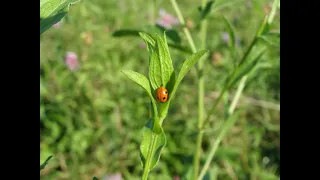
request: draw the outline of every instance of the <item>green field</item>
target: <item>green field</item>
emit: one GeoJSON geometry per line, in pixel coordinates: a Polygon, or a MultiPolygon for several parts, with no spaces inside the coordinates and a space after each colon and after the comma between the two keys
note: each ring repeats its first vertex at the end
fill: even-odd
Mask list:
{"type": "MultiPolygon", "coordinates": [[[[52,27],[41,35],[40,46],[40,164],[49,156],[53,156],[46,167],[40,172],[40,179],[75,180],[90,180],[95,176],[101,179],[107,175],[118,173],[126,180],[141,179],[143,169],[140,161],[139,146],[142,139],[141,130],[150,116],[150,99],[146,92],[123,74],[120,70],[132,70],[148,76],[149,67],[148,62],[149,55],[143,40],[138,36],[115,37],[114,31],[128,29],[162,33],[154,24],[160,17],[159,10],[164,10],[176,17],[175,11],[170,2],[162,0],[145,1],[141,0],[89,0],[83,0],[71,6],[69,12],[61,21],[60,27],[52,27]],[[79,67],[72,71],[65,63],[65,57],[68,52],[74,52],[77,56],[79,67]]],[[[265,180],[280,179],[280,47],[261,42],[260,46],[267,46],[267,51],[262,57],[254,71],[250,72],[236,109],[243,108],[234,125],[223,138],[210,165],[208,179],[229,180],[265,180]]],[[[271,8],[273,1],[262,0],[244,1],[235,0],[231,1],[217,0],[207,18],[208,26],[206,40],[206,49],[210,50],[210,55],[204,62],[204,107],[206,116],[224,86],[226,78],[235,67],[226,38],[227,29],[223,17],[231,23],[235,31],[236,39],[236,49],[240,57],[243,56],[265,16],[271,8]]],[[[192,68],[179,85],[176,95],[170,106],[168,114],[163,124],[163,129],[166,135],[167,143],[156,166],[149,174],[149,179],[172,180],[176,175],[183,179],[193,179],[188,176],[193,168],[193,159],[196,149],[198,109],[198,76],[196,68],[192,68]]],[[[225,121],[226,110],[235,95],[237,84],[226,93],[206,128],[203,138],[200,170],[205,162],[211,147],[225,121]]],[[[196,46],[201,48],[201,38],[198,7],[201,6],[201,1],[191,0],[177,1],[196,46]]],[[[179,69],[190,54],[168,46],[175,69],[179,69]]],[[[190,48],[185,34],[180,25],[172,26],[179,36],[174,36],[181,46],[190,48]]],[[[270,30],[280,31],[280,13],[278,9],[270,30]]],[[[252,58],[258,50],[253,49],[252,58]]]]}

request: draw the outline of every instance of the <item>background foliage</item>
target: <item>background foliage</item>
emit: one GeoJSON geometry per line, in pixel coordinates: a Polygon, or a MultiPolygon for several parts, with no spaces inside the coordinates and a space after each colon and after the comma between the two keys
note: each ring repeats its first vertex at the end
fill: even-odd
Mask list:
{"type": "MultiPolygon", "coordinates": [[[[141,141],[141,128],[145,125],[149,112],[150,102],[143,89],[138,87],[120,72],[124,69],[132,69],[145,75],[148,75],[148,53],[141,38],[132,37],[114,37],[112,33],[120,29],[157,30],[155,23],[160,17],[159,11],[163,9],[168,13],[175,15],[170,3],[162,0],[151,1],[135,0],[125,0],[113,1],[94,0],[90,1],[82,1],[71,8],[64,18],[41,36],[40,51],[40,163],[44,162],[48,156],[53,155],[46,167],[41,172],[41,179],[90,179],[94,176],[102,178],[106,175],[120,173],[124,179],[140,179],[142,169],[139,153],[139,145],[141,141]],[[78,63],[74,69],[64,60],[69,51],[77,56],[78,63]]],[[[257,69],[250,75],[238,106],[246,108],[236,123],[223,140],[217,151],[210,171],[220,179],[277,179],[280,175],[280,64],[280,47],[270,45],[257,69]]],[[[223,17],[224,16],[230,21],[236,31],[237,49],[241,54],[246,50],[265,14],[271,9],[272,1],[263,0],[259,1],[227,1],[221,0],[216,2],[218,7],[207,15],[208,22],[207,46],[211,53],[205,64],[206,83],[205,90],[205,108],[211,107],[223,85],[225,78],[232,68],[233,64],[226,40],[227,29],[223,17]]],[[[163,125],[166,132],[167,142],[158,164],[149,176],[150,179],[171,179],[175,176],[182,176],[188,172],[192,165],[192,157],[194,153],[196,137],[195,132],[197,113],[197,75],[193,68],[180,84],[175,99],[171,104],[167,118],[163,125]]],[[[200,2],[193,0],[178,1],[196,44],[199,44],[199,28],[197,23],[200,17],[198,9],[200,2]]],[[[223,122],[224,104],[222,103],[214,117],[214,126],[204,136],[204,154],[208,150],[210,141],[216,137],[223,122]]],[[[180,67],[189,54],[169,47],[174,67],[180,67]]],[[[174,27],[178,33],[176,41],[187,47],[186,39],[178,26],[174,27]]],[[[279,29],[280,14],[276,12],[274,29],[279,29]]],[[[228,94],[231,100],[235,89],[228,94]]]]}

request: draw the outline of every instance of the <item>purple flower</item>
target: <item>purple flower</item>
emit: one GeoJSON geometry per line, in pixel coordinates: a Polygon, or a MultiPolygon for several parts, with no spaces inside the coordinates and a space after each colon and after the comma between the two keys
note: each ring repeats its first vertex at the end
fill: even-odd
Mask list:
{"type": "Polygon", "coordinates": [[[224,43],[228,44],[230,37],[229,39],[229,34],[227,32],[223,32],[222,37],[222,41],[223,39],[224,43]]]}
{"type": "MultiPolygon", "coordinates": [[[[228,44],[230,39],[229,34],[227,32],[223,32],[222,35],[222,39],[226,45],[227,44],[228,44]]],[[[238,48],[240,45],[240,38],[239,37],[235,37],[235,44],[238,48]]]]}
{"type": "Polygon", "coordinates": [[[178,25],[179,23],[178,19],[170,14],[169,14],[162,9],[160,9],[159,14],[160,14],[160,18],[156,21],[156,25],[157,24],[167,29],[171,29],[173,25],[178,25]]]}
{"type": "Polygon", "coordinates": [[[77,70],[78,69],[80,65],[79,64],[77,55],[73,52],[67,52],[66,56],[65,57],[65,63],[70,70],[73,71],[77,70]]]}

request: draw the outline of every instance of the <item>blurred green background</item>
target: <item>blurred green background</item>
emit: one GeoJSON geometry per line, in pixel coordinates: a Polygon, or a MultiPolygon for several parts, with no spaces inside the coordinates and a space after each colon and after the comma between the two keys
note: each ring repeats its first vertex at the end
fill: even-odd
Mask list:
{"type": "MultiPolygon", "coordinates": [[[[130,69],[148,76],[148,54],[140,37],[113,37],[112,33],[120,29],[153,30],[161,9],[175,16],[174,11],[169,1],[159,0],[152,1],[134,0],[83,0],[71,7],[67,16],[58,24],[41,35],[40,52],[40,164],[49,156],[54,155],[45,169],[40,172],[41,179],[66,179],[89,180],[95,176],[101,178],[107,175],[118,173],[125,179],[140,179],[142,170],[139,153],[139,144],[141,140],[141,129],[149,118],[149,98],[144,90],[124,76],[120,71],[124,69],[130,69]],[[69,69],[64,59],[68,52],[75,52],[79,67],[75,70],[69,69]]],[[[269,47],[257,70],[249,76],[244,92],[239,101],[239,106],[246,108],[222,142],[218,149],[210,169],[217,179],[256,179],[280,179],[280,47],[269,47]]],[[[233,67],[231,56],[225,41],[226,28],[222,17],[225,16],[234,26],[238,40],[238,49],[241,54],[246,50],[265,14],[271,9],[272,1],[263,0],[249,1],[229,1],[221,0],[216,2],[220,8],[214,9],[208,18],[207,48],[212,52],[205,64],[205,107],[207,111],[216,99],[225,79],[233,67]]],[[[163,126],[168,142],[155,169],[150,174],[149,179],[172,179],[176,176],[183,177],[192,167],[192,158],[195,151],[197,110],[197,77],[194,67],[181,83],[163,126]]],[[[198,21],[199,17],[198,7],[202,1],[190,0],[177,1],[197,46],[200,44],[198,21]]],[[[211,143],[217,135],[224,120],[224,106],[222,102],[213,118],[214,122],[204,137],[202,161],[203,163],[211,143]]],[[[182,63],[189,55],[169,47],[175,68],[180,68],[182,63]]],[[[182,45],[189,47],[185,37],[179,27],[174,27],[179,33],[182,45]]],[[[277,11],[273,29],[280,30],[280,15],[277,11]]],[[[229,93],[230,100],[235,92],[234,87],[229,93]]]]}

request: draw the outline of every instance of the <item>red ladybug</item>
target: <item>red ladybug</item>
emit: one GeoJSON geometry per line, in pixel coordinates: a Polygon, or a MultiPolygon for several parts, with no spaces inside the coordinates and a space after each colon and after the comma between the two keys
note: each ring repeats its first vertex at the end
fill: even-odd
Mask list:
{"type": "Polygon", "coordinates": [[[168,99],[168,90],[165,88],[161,86],[162,87],[159,87],[156,91],[156,96],[158,100],[159,101],[163,103],[167,101],[168,99]]]}

